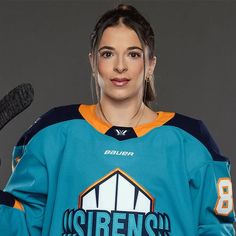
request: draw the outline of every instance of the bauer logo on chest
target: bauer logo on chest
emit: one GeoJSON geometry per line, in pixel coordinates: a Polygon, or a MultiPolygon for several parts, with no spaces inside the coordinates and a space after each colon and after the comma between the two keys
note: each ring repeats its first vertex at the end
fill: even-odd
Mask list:
{"type": "Polygon", "coordinates": [[[128,157],[132,157],[134,156],[134,152],[127,151],[111,150],[105,150],[104,153],[104,155],[113,156],[119,156],[128,157]]]}

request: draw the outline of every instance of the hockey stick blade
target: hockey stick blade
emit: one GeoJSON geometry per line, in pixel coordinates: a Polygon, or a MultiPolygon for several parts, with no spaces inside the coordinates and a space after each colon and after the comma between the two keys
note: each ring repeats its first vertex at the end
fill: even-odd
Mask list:
{"type": "Polygon", "coordinates": [[[32,85],[28,83],[24,83],[19,85],[8,93],[8,94],[1,99],[0,104],[0,130],[10,121],[20,113],[26,109],[28,107],[29,107],[33,100],[34,96],[34,91],[32,85]]]}

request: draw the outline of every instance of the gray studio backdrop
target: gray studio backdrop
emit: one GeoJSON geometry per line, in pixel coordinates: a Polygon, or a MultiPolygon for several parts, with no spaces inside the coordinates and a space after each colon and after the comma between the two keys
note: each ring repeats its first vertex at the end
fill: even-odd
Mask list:
{"type": "MultiPolygon", "coordinates": [[[[159,61],[155,73],[156,84],[158,93],[158,101],[156,105],[156,110],[174,111],[203,120],[220,147],[224,155],[230,158],[232,165],[232,177],[234,184],[234,197],[236,193],[236,151],[235,146],[236,122],[236,98],[235,94],[236,86],[236,2],[226,1],[171,1],[122,1],[126,3],[131,3],[146,16],[153,26],[156,36],[156,53],[159,61]]],[[[30,82],[35,90],[35,99],[31,106],[8,124],[0,133],[0,156],[1,160],[0,175],[0,189],[4,187],[11,172],[11,153],[14,145],[23,132],[36,120],[38,116],[55,106],[78,103],[92,103],[90,92],[90,70],[88,58],[89,46],[89,36],[98,17],[105,11],[111,8],[121,1],[33,1],[9,1],[0,3],[0,97],[2,97],[19,84],[25,82],[30,82]]]]}

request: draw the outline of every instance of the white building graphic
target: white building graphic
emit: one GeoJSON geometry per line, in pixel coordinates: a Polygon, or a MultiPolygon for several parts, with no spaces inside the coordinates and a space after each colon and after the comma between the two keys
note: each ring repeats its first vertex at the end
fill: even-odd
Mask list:
{"type": "Polygon", "coordinates": [[[153,212],[154,206],[154,198],[141,186],[134,180],[124,172],[120,169],[116,169],[101,179],[81,193],[79,197],[79,208],[86,210],[105,210],[110,212],[113,211],[118,211],[135,212],[144,213],[153,212]]]}

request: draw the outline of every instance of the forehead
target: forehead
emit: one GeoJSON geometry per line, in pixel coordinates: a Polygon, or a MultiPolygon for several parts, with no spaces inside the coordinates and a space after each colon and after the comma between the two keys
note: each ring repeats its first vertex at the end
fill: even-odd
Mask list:
{"type": "Polygon", "coordinates": [[[99,46],[100,47],[107,45],[115,47],[126,47],[137,46],[141,48],[143,46],[142,45],[138,37],[138,36],[134,30],[124,25],[117,25],[119,26],[114,26],[106,28],[103,33],[100,41],[99,46]]]}

